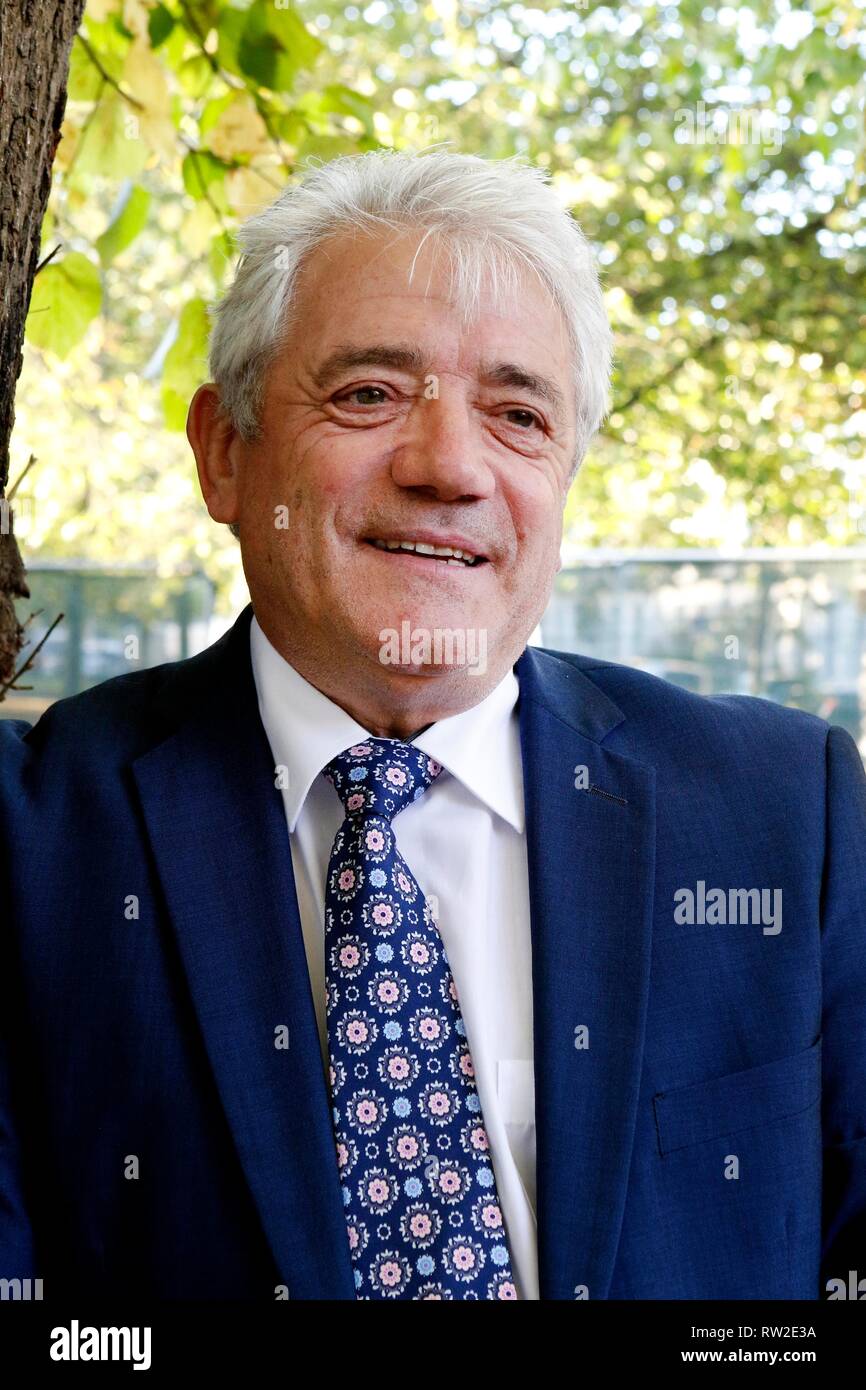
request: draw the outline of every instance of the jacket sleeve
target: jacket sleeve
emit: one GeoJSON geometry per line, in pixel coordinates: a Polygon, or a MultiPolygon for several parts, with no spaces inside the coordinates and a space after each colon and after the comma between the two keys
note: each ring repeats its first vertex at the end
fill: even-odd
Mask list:
{"type": "Polygon", "coordinates": [[[845,730],[831,726],[827,739],[825,850],[821,903],[822,965],[822,1069],[823,1193],[821,1279],[819,1297],[825,1299],[828,1279],[842,1279],[848,1288],[850,1271],[857,1271],[857,1280],[866,1277],[866,774],[854,740],[845,730]]]}
{"type": "Polygon", "coordinates": [[[33,1234],[25,1196],[26,1177],[21,1146],[18,1088],[22,1082],[20,1021],[16,1012],[21,997],[15,986],[18,970],[11,876],[14,857],[14,834],[26,831],[20,820],[24,814],[22,776],[29,752],[22,738],[31,726],[23,721],[1,720],[0,725],[0,1279],[23,1279],[40,1277],[35,1262],[33,1234]]]}

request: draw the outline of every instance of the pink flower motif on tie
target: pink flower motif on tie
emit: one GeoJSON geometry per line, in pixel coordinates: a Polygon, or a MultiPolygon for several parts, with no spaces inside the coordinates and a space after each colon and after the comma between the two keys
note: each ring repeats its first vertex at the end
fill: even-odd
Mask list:
{"type": "Polygon", "coordinates": [[[445,1194],[450,1194],[460,1191],[461,1181],[459,1172],[455,1169],[448,1169],[440,1171],[439,1180],[439,1186],[441,1191],[445,1194]]]}
{"type": "Polygon", "coordinates": [[[411,1276],[411,1266],[406,1258],[393,1251],[384,1251],[372,1264],[370,1273],[371,1283],[375,1290],[387,1297],[397,1297],[406,1286],[411,1276]]]}
{"type": "Polygon", "coordinates": [[[422,1089],[418,1101],[419,1110],[433,1123],[439,1125],[445,1124],[459,1108],[460,1102],[456,1093],[447,1086],[435,1083],[431,1083],[422,1089]]]}
{"type": "Polygon", "coordinates": [[[465,1237],[454,1237],[448,1243],[443,1253],[443,1262],[446,1269],[462,1281],[469,1282],[477,1276],[487,1259],[480,1243],[465,1237]]]}
{"type": "Polygon", "coordinates": [[[338,1022],[337,1031],[341,1045],[354,1053],[362,1053],[367,1051],[375,1042],[378,1036],[378,1027],[371,1017],[358,1011],[353,1011],[338,1022]]]}
{"type": "Polygon", "coordinates": [[[475,1125],[471,1132],[471,1140],[472,1146],[477,1152],[489,1152],[489,1139],[484,1125],[475,1125]]]}
{"type": "Polygon", "coordinates": [[[399,1055],[394,1055],[389,1058],[387,1068],[389,1076],[394,1080],[404,1080],[410,1073],[411,1068],[408,1060],[405,1056],[399,1055]]]}
{"type": "Polygon", "coordinates": [[[470,1078],[474,1078],[475,1074],[473,1061],[469,1052],[466,1051],[461,1054],[459,1061],[459,1070],[464,1077],[470,1078]]]}
{"type": "Polygon", "coordinates": [[[396,1181],[385,1171],[381,1169],[370,1169],[359,1185],[359,1196],[362,1202],[368,1209],[377,1213],[387,1212],[392,1207],[397,1195],[398,1189],[396,1181]]]}

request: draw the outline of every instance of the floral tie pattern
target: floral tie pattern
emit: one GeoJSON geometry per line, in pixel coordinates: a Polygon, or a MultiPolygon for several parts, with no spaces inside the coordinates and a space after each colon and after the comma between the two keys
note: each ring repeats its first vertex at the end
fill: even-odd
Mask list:
{"type": "Polygon", "coordinates": [[[441,765],[412,745],[393,739],[372,738],[339,754],[322,770],[341,798],[347,816],[336,836],[328,869],[325,899],[325,957],[330,1079],[337,1157],[358,1299],[515,1300],[517,1294],[466,1032],[451,971],[431,907],[397,848],[391,821],[397,813],[423,794],[441,772],[441,765]]]}

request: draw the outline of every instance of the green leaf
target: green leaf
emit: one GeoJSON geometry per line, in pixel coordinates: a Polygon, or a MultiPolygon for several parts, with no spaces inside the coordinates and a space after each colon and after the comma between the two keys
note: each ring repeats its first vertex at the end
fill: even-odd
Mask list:
{"type": "Polygon", "coordinates": [[[328,112],[351,115],[361,122],[367,134],[372,137],[375,133],[374,119],[375,107],[370,98],[341,84],[334,84],[325,86],[322,92],[322,109],[328,112]]]}
{"type": "Polygon", "coordinates": [[[149,17],[148,24],[148,33],[151,46],[154,51],[164,42],[171,32],[175,24],[174,18],[165,6],[160,3],[154,8],[149,17]]]}
{"type": "Polygon", "coordinates": [[[81,253],[71,252],[62,261],[49,263],[36,277],[25,327],[27,339],[35,346],[62,359],[82,339],[90,323],[100,312],[102,294],[100,274],[96,265],[81,253]]]}
{"type": "Polygon", "coordinates": [[[110,179],[123,179],[139,173],[147,158],[147,148],[139,137],[139,114],[128,106],[117,94],[111,93],[101,99],[92,120],[82,132],[75,160],[74,174],[97,174],[110,179]]]}
{"type": "Polygon", "coordinates": [[[172,430],[184,430],[191,396],[207,376],[207,349],[210,326],[205,302],[198,296],[186,303],[181,311],[177,336],[165,359],[162,380],[162,401],[166,426],[172,430]]]}
{"type": "Polygon", "coordinates": [[[211,66],[201,53],[196,53],[183,60],[177,71],[178,79],[184,91],[195,99],[202,98],[215,78],[211,66]]]}
{"type": "Polygon", "coordinates": [[[232,268],[237,254],[237,246],[233,237],[226,232],[221,232],[212,240],[208,255],[208,263],[217,288],[221,288],[227,275],[232,268]]]}
{"type": "Polygon", "coordinates": [[[281,6],[277,0],[273,4],[268,0],[259,0],[259,7],[264,17],[268,31],[279,40],[286,51],[290,53],[298,68],[312,68],[324,47],[323,42],[308,29],[293,6],[281,6]]]}
{"type": "Polygon", "coordinates": [[[189,151],[184,159],[182,167],[182,174],[185,191],[197,200],[208,198],[212,204],[222,212],[228,214],[229,210],[228,203],[223,185],[227,169],[226,164],[208,151],[189,151]]]}
{"type": "Polygon", "coordinates": [[[293,9],[275,9],[270,0],[255,0],[237,46],[237,60],[242,73],[272,91],[283,92],[290,90],[299,71],[312,68],[323,46],[307,28],[293,9]]]}
{"type": "Polygon", "coordinates": [[[133,242],[146,224],[151,198],[149,192],[140,186],[131,186],[125,195],[118,210],[107,228],[95,242],[103,266],[110,264],[115,258],[133,242]]]}
{"type": "Polygon", "coordinates": [[[203,108],[199,122],[199,131],[201,136],[205,135],[216,125],[224,111],[236,100],[236,93],[231,90],[220,97],[209,100],[203,108]]]}
{"type": "Polygon", "coordinates": [[[95,101],[105,81],[90,58],[81,42],[74,42],[70,53],[69,72],[67,86],[67,97],[73,101],[95,101]]]}
{"type": "Polygon", "coordinates": [[[218,41],[216,57],[219,65],[228,71],[240,76],[242,72],[238,58],[238,50],[248,19],[247,13],[233,8],[228,8],[221,14],[217,34],[218,41]]]}

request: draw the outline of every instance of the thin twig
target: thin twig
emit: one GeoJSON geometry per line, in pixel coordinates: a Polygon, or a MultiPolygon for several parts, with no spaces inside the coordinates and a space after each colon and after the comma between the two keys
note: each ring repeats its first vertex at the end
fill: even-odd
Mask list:
{"type": "Polygon", "coordinates": [[[139,111],[145,110],[145,106],[129,93],[123,90],[118,81],[105,69],[97,55],[87,40],[79,31],[76,37],[81,44],[88,58],[104,80],[120,95],[122,99],[139,111]]]}
{"type": "Polygon", "coordinates": [[[17,490],[29,471],[36,461],[36,455],[31,453],[30,457],[22,472],[13,485],[8,490],[6,494],[7,500],[11,502],[17,490]]]}
{"type": "MultiPolygon", "coordinates": [[[[31,668],[37,655],[55,628],[65,615],[61,612],[54,620],[28,658],[13,674],[9,681],[0,686],[0,701],[4,697],[8,690],[18,688],[15,682],[31,668]]],[[[32,689],[32,687],[22,687],[26,689],[32,689]]]]}
{"type": "Polygon", "coordinates": [[[34,275],[38,275],[48,264],[59,251],[63,243],[59,243],[37,266],[34,275]]]}
{"type": "Polygon", "coordinates": [[[202,152],[194,147],[190,142],[182,138],[182,143],[187,149],[193,161],[193,167],[204,199],[210,207],[218,221],[225,236],[230,237],[230,231],[217,204],[213,201],[198,162],[202,152]]]}

